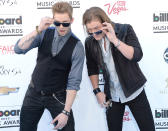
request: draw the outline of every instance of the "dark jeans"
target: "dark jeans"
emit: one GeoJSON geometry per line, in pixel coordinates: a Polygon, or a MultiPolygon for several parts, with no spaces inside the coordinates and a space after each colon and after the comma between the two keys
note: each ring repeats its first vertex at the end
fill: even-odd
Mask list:
{"type": "MultiPolygon", "coordinates": [[[[62,104],[52,96],[44,96],[39,93],[36,92],[35,89],[29,86],[29,87],[26,93],[21,110],[20,119],[20,131],[35,131],[37,130],[37,126],[40,119],[43,113],[45,108],[48,109],[54,119],[58,114],[60,114],[64,108],[64,105],[62,104]]],[[[72,111],[71,110],[71,115],[68,120],[67,125],[62,129],[58,131],[75,131],[74,126],[74,120],[72,111]]],[[[63,102],[65,101],[61,95],[56,95],[59,100],[63,102]]]]}
{"type": "Polygon", "coordinates": [[[155,131],[154,121],[153,118],[150,106],[148,101],[144,90],[143,90],[140,95],[133,100],[125,103],[115,102],[114,101],[112,107],[107,110],[106,114],[107,118],[107,122],[109,131],[122,131],[123,116],[124,114],[125,109],[125,105],[128,105],[139,127],[140,131],[155,131]]]}

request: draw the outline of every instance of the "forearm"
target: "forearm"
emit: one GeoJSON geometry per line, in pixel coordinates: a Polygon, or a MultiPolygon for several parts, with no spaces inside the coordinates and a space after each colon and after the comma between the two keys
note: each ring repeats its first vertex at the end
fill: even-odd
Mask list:
{"type": "Polygon", "coordinates": [[[66,99],[64,110],[68,111],[69,113],[71,109],[71,108],[76,96],[77,92],[76,90],[67,90],[66,99]]]}
{"type": "Polygon", "coordinates": [[[133,47],[128,45],[123,42],[118,40],[117,38],[114,43],[115,46],[117,46],[120,41],[119,47],[118,45],[117,49],[128,59],[131,60],[133,58],[134,52],[134,48],[133,47]]]}
{"type": "Polygon", "coordinates": [[[29,48],[32,43],[35,39],[38,34],[36,30],[35,30],[29,34],[25,36],[19,41],[18,46],[20,49],[25,50],[29,48]]]}
{"type": "Polygon", "coordinates": [[[98,88],[98,75],[91,75],[90,78],[93,88],[93,89],[98,88]]]}

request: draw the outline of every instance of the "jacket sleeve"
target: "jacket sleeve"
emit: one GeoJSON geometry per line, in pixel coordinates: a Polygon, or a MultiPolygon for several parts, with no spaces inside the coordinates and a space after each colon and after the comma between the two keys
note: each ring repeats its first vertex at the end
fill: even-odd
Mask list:
{"type": "Polygon", "coordinates": [[[86,63],[88,71],[88,74],[89,76],[94,75],[98,75],[99,73],[98,67],[96,61],[93,57],[93,54],[92,53],[94,52],[90,51],[92,50],[91,47],[90,43],[91,45],[91,39],[87,38],[85,41],[85,49],[86,59],[86,63]]]}
{"type": "Polygon", "coordinates": [[[128,25],[127,35],[126,36],[125,43],[133,47],[134,48],[134,52],[133,57],[131,60],[131,61],[136,62],[140,61],[142,59],[143,55],[143,53],[138,39],[131,25],[128,25]]]}

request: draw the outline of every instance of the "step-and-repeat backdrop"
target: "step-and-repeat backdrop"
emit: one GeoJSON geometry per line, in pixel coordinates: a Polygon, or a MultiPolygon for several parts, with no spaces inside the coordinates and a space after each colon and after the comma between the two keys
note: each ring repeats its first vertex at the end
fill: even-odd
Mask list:
{"type": "MultiPolygon", "coordinates": [[[[87,35],[86,34],[83,29],[82,22],[82,16],[85,10],[92,6],[97,6],[102,8],[114,22],[124,23],[128,23],[132,25],[140,41],[144,54],[143,58],[139,63],[141,68],[148,80],[145,89],[151,106],[156,128],[157,131],[168,131],[168,55],[168,10],[167,6],[168,2],[167,0],[120,0],[70,0],[67,2],[71,3],[74,9],[74,22],[72,25],[73,32],[80,38],[83,43],[87,35]]],[[[30,80],[33,69],[36,63],[37,49],[33,49],[24,55],[18,55],[14,53],[14,46],[18,39],[34,30],[36,25],[38,25],[42,17],[48,16],[52,18],[51,6],[59,0],[0,0],[0,131],[19,131],[19,118],[21,105],[30,80]]],[[[83,79],[81,85],[81,89],[78,93],[73,106],[74,115],[76,123],[76,131],[108,131],[106,122],[105,109],[101,108],[97,103],[97,101],[93,93],[90,81],[87,75],[86,63],[83,70],[83,79]]],[[[128,107],[126,107],[123,119],[123,131],[139,131],[138,127],[128,107]]],[[[49,112],[46,109],[38,125],[38,131],[50,131],[54,128],[51,123],[51,117],[49,112]]]]}

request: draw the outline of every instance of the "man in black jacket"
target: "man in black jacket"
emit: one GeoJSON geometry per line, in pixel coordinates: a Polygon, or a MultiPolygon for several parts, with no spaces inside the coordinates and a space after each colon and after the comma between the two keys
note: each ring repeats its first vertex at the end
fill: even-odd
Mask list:
{"type": "Polygon", "coordinates": [[[71,108],[77,92],[79,88],[82,77],[82,73],[84,57],[84,49],[82,44],[80,40],[72,33],[71,29],[71,25],[73,21],[72,15],[73,9],[69,3],[65,2],[58,2],[52,6],[52,10],[53,14],[53,18],[44,17],[34,31],[20,39],[15,46],[15,52],[19,54],[24,54],[30,50],[34,48],[38,47],[38,52],[37,63],[32,75],[32,78],[25,96],[21,110],[20,121],[20,131],[37,131],[37,125],[45,109],[49,110],[53,118],[54,128],[63,131],[75,131],[73,114],[71,108]],[[55,27],[51,27],[49,26],[54,23],[55,27]]]}
{"type": "Polygon", "coordinates": [[[93,91],[97,98],[99,104],[103,107],[108,107],[106,112],[109,131],[122,131],[122,124],[125,107],[125,105],[128,105],[141,131],[153,131],[155,130],[153,118],[149,103],[144,90],[146,79],[139,67],[137,62],[140,61],[143,55],[138,39],[131,25],[113,23],[102,9],[98,7],[93,7],[85,11],[83,18],[83,25],[86,26],[86,29],[89,35],[85,42],[85,47],[87,62],[88,74],[90,78],[93,87],[93,91]],[[103,93],[98,86],[98,76],[100,70],[103,71],[103,75],[105,80],[104,91],[103,93]]]}

